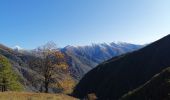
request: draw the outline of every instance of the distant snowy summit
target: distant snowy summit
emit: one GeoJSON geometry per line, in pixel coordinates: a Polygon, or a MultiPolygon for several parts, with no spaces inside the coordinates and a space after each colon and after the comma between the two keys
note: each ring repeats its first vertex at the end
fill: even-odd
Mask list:
{"type": "Polygon", "coordinates": [[[22,50],[23,48],[17,45],[13,47],[13,49],[22,50]]]}
{"type": "Polygon", "coordinates": [[[21,47],[17,45],[12,48],[14,51],[20,52],[25,50],[21,47]]]}

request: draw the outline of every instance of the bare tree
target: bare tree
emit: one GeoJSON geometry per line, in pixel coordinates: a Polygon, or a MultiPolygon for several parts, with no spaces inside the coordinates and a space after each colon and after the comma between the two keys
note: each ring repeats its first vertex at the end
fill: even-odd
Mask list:
{"type": "Polygon", "coordinates": [[[32,62],[34,62],[34,65],[32,65],[37,67],[37,71],[40,72],[41,75],[43,75],[43,81],[42,79],[43,84],[40,88],[41,88],[41,92],[42,90],[42,86],[45,88],[45,91],[43,92],[48,93],[49,91],[49,87],[50,83],[56,82],[57,83],[59,82],[55,80],[57,79],[56,78],[55,74],[58,72],[59,73],[61,71],[66,71],[68,66],[67,65],[65,62],[64,57],[64,56],[61,52],[56,49],[56,45],[52,42],[51,42],[47,43],[47,44],[43,46],[38,48],[36,53],[38,54],[38,59],[36,59],[32,62]]]}

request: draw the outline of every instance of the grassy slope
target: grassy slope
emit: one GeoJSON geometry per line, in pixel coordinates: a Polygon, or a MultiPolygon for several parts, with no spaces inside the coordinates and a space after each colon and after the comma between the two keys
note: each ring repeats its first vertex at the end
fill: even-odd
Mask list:
{"type": "Polygon", "coordinates": [[[34,93],[20,92],[2,92],[4,93],[0,92],[0,100],[76,100],[78,99],[62,94],[52,94],[38,93],[34,93]]]}
{"type": "Polygon", "coordinates": [[[136,89],[132,91],[131,91],[123,96],[120,100],[170,100],[170,68],[166,68],[168,69],[163,70],[161,73],[157,74],[149,81],[143,85],[136,89]]]}

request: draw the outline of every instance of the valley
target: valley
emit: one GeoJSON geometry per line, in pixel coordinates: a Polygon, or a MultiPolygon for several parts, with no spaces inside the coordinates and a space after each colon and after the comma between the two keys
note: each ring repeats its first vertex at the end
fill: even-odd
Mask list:
{"type": "Polygon", "coordinates": [[[170,0],[0,0],[0,100],[170,100],[170,12],[170,0]]]}

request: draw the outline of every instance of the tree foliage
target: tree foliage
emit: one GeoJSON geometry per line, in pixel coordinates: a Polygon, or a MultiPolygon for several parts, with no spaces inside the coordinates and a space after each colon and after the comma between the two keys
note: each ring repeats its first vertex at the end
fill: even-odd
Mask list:
{"type": "Polygon", "coordinates": [[[56,79],[58,78],[58,74],[57,76],[56,73],[65,72],[67,73],[68,71],[68,67],[64,58],[65,58],[63,54],[59,51],[56,49],[56,45],[55,44],[50,42],[43,46],[38,48],[37,51],[38,58],[34,59],[31,63],[31,67],[32,65],[37,71],[38,72],[44,77],[42,81],[43,84],[40,90],[42,91],[40,92],[44,92],[48,93],[49,92],[48,88],[49,90],[49,85],[52,83],[58,83],[59,86],[59,82],[56,79]],[[44,88],[45,90],[43,91],[42,89],[44,88]]]}
{"type": "Polygon", "coordinates": [[[11,91],[18,91],[22,90],[22,86],[19,81],[19,78],[16,73],[13,72],[12,67],[10,63],[7,58],[3,57],[5,56],[0,55],[0,87],[2,92],[10,90],[11,91]]]}

